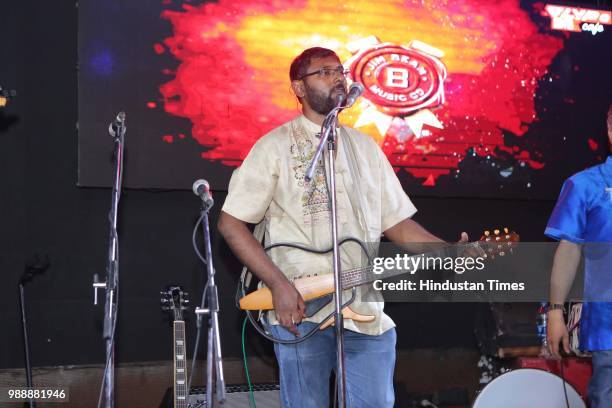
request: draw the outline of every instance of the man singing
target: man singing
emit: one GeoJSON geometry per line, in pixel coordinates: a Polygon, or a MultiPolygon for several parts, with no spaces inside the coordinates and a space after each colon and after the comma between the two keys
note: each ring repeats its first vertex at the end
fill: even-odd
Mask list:
{"type": "MultiPolygon", "coordinates": [[[[333,302],[311,317],[304,319],[305,303],[291,281],[315,273],[332,273],[332,258],[330,254],[316,254],[290,248],[276,249],[267,254],[246,225],[264,222],[266,243],[290,242],[318,249],[330,248],[331,244],[330,201],[324,163],[320,160],[310,183],[303,178],[319,142],[318,133],[326,116],[336,105],[340,95],[346,96],[347,85],[343,67],[337,55],[331,50],[317,47],[305,50],[292,61],[289,74],[292,89],[301,104],[303,114],[275,129],[257,141],[239,169],[234,172],[218,224],[219,230],[236,256],[271,290],[274,308],[269,317],[271,331],[277,338],[292,339],[309,331],[333,311],[333,302]]],[[[342,126],[338,131],[336,166],[338,222],[339,237],[353,237],[369,243],[377,243],[383,233],[389,240],[399,243],[443,242],[410,219],[417,210],[402,188],[389,162],[375,141],[354,129],[342,126]]],[[[355,302],[349,305],[354,312],[375,317],[371,322],[361,322],[345,319],[345,341],[346,407],[392,407],[394,403],[393,381],[396,335],[393,322],[383,311],[383,302],[379,293],[365,285],[358,288],[355,302]]],[[[327,407],[330,375],[335,366],[336,352],[335,330],[329,327],[298,345],[274,344],[280,371],[281,397],[283,407],[327,407]]],[[[340,247],[342,270],[362,265],[363,255],[356,244],[346,244],[340,247]]],[[[462,241],[467,241],[467,235],[462,233],[462,241]]]]}

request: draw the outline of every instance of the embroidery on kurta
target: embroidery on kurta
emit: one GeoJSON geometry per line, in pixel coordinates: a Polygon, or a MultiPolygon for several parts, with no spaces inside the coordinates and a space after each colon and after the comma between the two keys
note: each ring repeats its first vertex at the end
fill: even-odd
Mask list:
{"type": "Polygon", "coordinates": [[[305,181],[305,173],[315,153],[315,147],[312,141],[303,127],[295,124],[292,128],[293,138],[295,142],[291,144],[290,150],[292,165],[292,171],[297,185],[303,189],[301,200],[304,224],[309,225],[329,220],[329,198],[325,178],[325,171],[322,161],[319,161],[315,169],[313,181],[309,182],[305,181]]]}

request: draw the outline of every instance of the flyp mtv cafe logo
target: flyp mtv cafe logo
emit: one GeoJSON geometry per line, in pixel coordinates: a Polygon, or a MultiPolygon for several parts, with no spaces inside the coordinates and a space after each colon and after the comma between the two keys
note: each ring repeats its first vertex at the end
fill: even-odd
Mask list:
{"type": "Polygon", "coordinates": [[[579,32],[581,31],[590,32],[594,35],[604,31],[604,25],[608,25],[612,24],[612,12],[608,11],[573,7],[559,5],[547,4],[544,9],[544,15],[548,15],[551,19],[551,28],[557,30],[579,32]]]}
{"type": "Polygon", "coordinates": [[[441,60],[443,52],[420,41],[412,41],[407,46],[381,42],[375,37],[371,36],[346,45],[353,55],[344,65],[350,71],[350,80],[363,83],[365,89],[362,101],[362,111],[354,125],[356,128],[374,123],[383,137],[392,125],[396,128],[408,128],[416,138],[428,135],[423,129],[424,124],[442,129],[442,125],[430,110],[444,103],[444,81],[448,73],[441,60]]]}

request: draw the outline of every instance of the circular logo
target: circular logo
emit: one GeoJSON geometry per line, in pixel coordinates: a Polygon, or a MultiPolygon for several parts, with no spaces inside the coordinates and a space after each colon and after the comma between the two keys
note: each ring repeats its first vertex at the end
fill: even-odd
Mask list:
{"type": "Polygon", "coordinates": [[[379,110],[391,116],[406,116],[418,110],[435,106],[443,102],[443,82],[446,77],[446,70],[443,64],[437,58],[414,49],[388,43],[383,43],[367,49],[355,56],[349,67],[352,80],[363,83],[365,88],[364,97],[378,106],[379,110]]]}

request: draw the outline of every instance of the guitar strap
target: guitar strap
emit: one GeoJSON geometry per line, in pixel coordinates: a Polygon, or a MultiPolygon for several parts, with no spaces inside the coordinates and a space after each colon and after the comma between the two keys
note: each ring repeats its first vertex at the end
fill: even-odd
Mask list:
{"type": "Polygon", "coordinates": [[[348,188],[347,192],[350,201],[352,205],[356,210],[358,218],[361,228],[364,232],[364,236],[360,238],[365,242],[368,249],[368,258],[371,259],[378,253],[378,243],[380,239],[380,234],[369,227],[376,224],[369,223],[365,213],[373,213],[370,211],[366,211],[370,206],[361,188],[360,181],[362,174],[359,165],[360,161],[357,154],[353,138],[352,139],[343,125],[340,133],[342,140],[341,145],[345,155],[352,183],[353,188],[348,188]]]}

